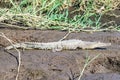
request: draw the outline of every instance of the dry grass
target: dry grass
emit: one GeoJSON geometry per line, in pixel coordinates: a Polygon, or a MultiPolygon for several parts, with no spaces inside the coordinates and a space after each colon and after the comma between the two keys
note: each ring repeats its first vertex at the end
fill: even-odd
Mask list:
{"type": "MultiPolygon", "coordinates": [[[[62,3],[61,7],[63,8],[67,8],[73,6],[77,4],[79,4],[80,8],[79,6],[79,9],[85,11],[83,10],[87,9],[89,2],[91,4],[92,2],[93,6],[93,11],[95,11],[99,12],[99,10],[103,10],[101,11],[103,12],[107,10],[108,11],[109,10],[113,10],[117,8],[117,7],[120,3],[120,1],[118,0],[80,0],[82,1],[76,0],[56,0],[57,1],[62,3]]],[[[37,7],[42,7],[43,5],[43,3],[45,3],[44,6],[44,8],[48,8],[52,6],[55,2],[55,0],[46,0],[45,1],[41,0],[34,0],[36,1],[30,0],[23,0],[24,4],[26,2],[27,3],[31,3],[31,4],[36,6],[37,7]]],[[[18,4],[19,2],[20,4],[21,0],[1,0],[0,2],[1,4],[4,3],[10,3],[8,5],[12,4],[11,3],[11,1],[13,1],[13,2],[18,4]]],[[[4,4],[4,5],[8,6],[5,4],[4,4]]]]}
{"type": "Polygon", "coordinates": [[[101,16],[108,13],[109,12],[114,10],[118,8],[118,5],[120,5],[120,0],[80,0],[82,1],[76,0],[33,0],[35,1],[31,0],[1,0],[0,3],[2,4],[8,8],[2,8],[0,10],[0,22],[5,23],[12,26],[13,25],[16,27],[26,29],[32,28],[41,29],[50,29],[67,30],[79,31],[82,29],[89,27],[95,30],[98,29],[100,29],[101,23],[100,25],[100,20],[101,16]],[[74,18],[71,19],[67,16],[70,16],[68,15],[75,12],[78,11],[84,14],[79,15],[75,15],[74,18]],[[71,8],[72,7],[76,7],[74,11],[68,12],[67,13],[67,9],[71,8]],[[9,8],[9,6],[7,7],[7,5],[11,5],[9,8]],[[5,4],[5,3],[9,3],[10,4],[5,4]],[[95,19],[91,19],[91,17],[93,18],[95,19]],[[62,13],[60,12],[63,11],[62,13]],[[20,26],[22,27],[19,27],[20,26]]]}
{"type": "Polygon", "coordinates": [[[31,29],[29,28],[38,29],[51,29],[50,25],[51,26],[60,26],[62,27],[58,27],[62,30],[66,30],[66,29],[70,27],[68,26],[72,26],[70,24],[63,22],[49,20],[45,17],[32,15],[28,13],[29,14],[12,14],[8,13],[3,15],[0,17],[0,22],[5,23],[10,25],[7,26],[12,25],[13,25],[19,28],[22,28],[23,26],[23,29],[31,29]],[[19,27],[20,26],[22,27],[19,27]]]}

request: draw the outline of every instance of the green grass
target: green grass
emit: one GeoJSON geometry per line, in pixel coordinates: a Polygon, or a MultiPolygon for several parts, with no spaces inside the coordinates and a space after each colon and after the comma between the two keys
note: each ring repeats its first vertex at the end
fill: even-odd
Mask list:
{"type": "MultiPolygon", "coordinates": [[[[17,25],[28,27],[40,29],[49,29],[66,30],[71,30],[80,31],[81,29],[90,28],[94,29],[95,30],[101,29],[102,24],[101,24],[100,20],[102,16],[108,12],[109,12],[117,8],[117,5],[119,5],[120,1],[115,2],[115,0],[90,0],[86,1],[82,0],[78,0],[77,2],[70,2],[73,0],[24,0],[17,2],[16,2],[12,0],[7,1],[12,5],[12,6],[6,9],[5,8],[1,8],[0,14],[1,18],[0,20],[1,22],[5,22],[8,24],[12,25],[19,24],[17,25]],[[73,18],[69,17],[71,13],[74,13],[75,11],[79,11],[80,14],[79,15],[77,14],[72,17],[73,18]],[[70,6],[71,7],[74,6],[75,8],[75,10],[73,11],[69,11],[70,6]]],[[[117,29],[119,29],[118,27],[117,29]]]]}

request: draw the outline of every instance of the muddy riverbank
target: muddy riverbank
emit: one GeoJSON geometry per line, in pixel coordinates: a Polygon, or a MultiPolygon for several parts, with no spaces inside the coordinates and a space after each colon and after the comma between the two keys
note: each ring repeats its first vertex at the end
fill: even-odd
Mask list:
{"type": "MultiPolygon", "coordinates": [[[[76,33],[72,33],[65,39],[80,39],[86,41],[99,41],[109,43],[113,44],[112,45],[108,47],[106,47],[106,49],[83,50],[79,49],[75,50],[64,50],[60,52],[53,52],[50,50],[21,50],[20,49],[21,53],[22,62],[20,70],[19,80],[78,80],[79,75],[82,70],[85,63],[87,57],[91,57],[92,58],[99,54],[102,54],[96,59],[85,69],[84,74],[82,78],[82,80],[120,80],[120,74],[119,76],[120,70],[120,32],[109,32],[105,31],[107,32],[96,32],[92,33],[82,32],[76,33]]],[[[0,32],[3,32],[7,37],[16,42],[23,42],[27,41],[36,42],[46,42],[57,41],[63,38],[68,32],[64,31],[59,31],[51,30],[53,31],[47,30],[43,31],[39,30],[24,30],[6,29],[0,29],[0,32]]],[[[17,59],[18,55],[16,51],[14,50],[9,50],[8,52],[4,51],[4,47],[5,47],[11,44],[6,40],[1,37],[0,38],[0,80],[15,80],[15,78],[17,71],[17,59]]]]}

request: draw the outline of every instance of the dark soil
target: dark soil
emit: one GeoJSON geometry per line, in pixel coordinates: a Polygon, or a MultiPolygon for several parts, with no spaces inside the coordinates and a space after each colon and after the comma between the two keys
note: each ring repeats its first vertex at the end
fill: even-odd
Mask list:
{"type": "MultiPolygon", "coordinates": [[[[79,75],[81,70],[82,70],[85,63],[86,58],[89,57],[93,58],[94,57],[101,53],[102,54],[89,65],[87,67],[85,70],[81,80],[120,80],[120,32],[98,32],[90,33],[84,32],[80,32],[78,33],[72,33],[65,39],[80,39],[86,41],[99,41],[103,42],[112,43],[112,45],[108,47],[106,47],[106,49],[83,50],[79,49],[75,50],[64,50],[60,52],[53,52],[50,50],[21,50],[20,49],[21,53],[22,62],[20,70],[19,80],[78,80],[79,75]]],[[[0,32],[3,32],[7,37],[16,42],[26,42],[24,41],[44,42],[57,41],[64,37],[67,32],[63,31],[57,31],[53,30],[53,31],[48,30],[44,31],[38,30],[24,30],[4,29],[0,29],[0,32]]],[[[16,51],[14,50],[9,50],[8,52],[4,51],[4,47],[11,44],[8,41],[1,37],[0,38],[0,46],[1,44],[0,51],[0,80],[15,80],[15,75],[16,77],[18,63],[17,60],[18,55],[16,51]]]]}

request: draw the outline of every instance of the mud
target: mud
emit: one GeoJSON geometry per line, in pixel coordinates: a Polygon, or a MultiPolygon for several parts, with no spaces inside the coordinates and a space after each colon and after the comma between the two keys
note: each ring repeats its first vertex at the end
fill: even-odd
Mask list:
{"type": "MultiPolygon", "coordinates": [[[[86,41],[99,41],[103,42],[112,43],[112,45],[108,47],[106,47],[106,49],[83,50],[79,49],[75,50],[64,50],[60,52],[53,52],[50,50],[20,50],[21,52],[22,63],[21,65],[19,77],[19,80],[78,80],[79,75],[82,70],[84,65],[87,58],[88,57],[92,58],[91,59],[99,54],[101,54],[99,57],[90,63],[85,70],[81,80],[120,80],[120,32],[98,32],[90,33],[84,32],[81,32],[77,33],[72,33],[65,39],[80,39],[86,41]]],[[[68,32],[63,31],[59,31],[51,30],[53,31],[47,30],[43,31],[39,30],[23,30],[5,29],[0,29],[0,32],[3,32],[7,37],[16,42],[32,41],[37,42],[44,42],[57,41],[64,37],[67,33],[68,32]]],[[[14,50],[5,51],[3,47],[7,46],[11,44],[6,40],[0,36],[0,80],[15,80],[15,77],[17,73],[17,68],[18,64],[17,60],[18,56],[17,52],[14,50]]]]}

